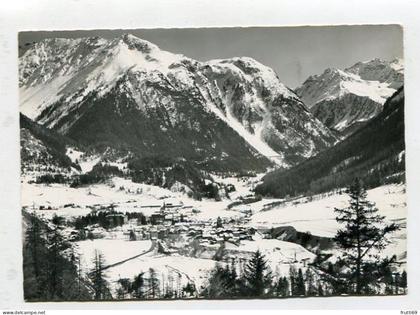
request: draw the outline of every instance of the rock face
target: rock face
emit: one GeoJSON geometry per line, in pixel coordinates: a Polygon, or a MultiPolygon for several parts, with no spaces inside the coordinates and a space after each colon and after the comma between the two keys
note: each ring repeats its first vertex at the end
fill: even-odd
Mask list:
{"type": "Polygon", "coordinates": [[[21,169],[22,175],[25,174],[35,173],[39,174],[46,173],[59,173],[61,174],[69,172],[71,168],[80,169],[80,166],[72,162],[66,154],[66,146],[72,144],[70,140],[32,121],[21,113],[20,118],[20,132],[21,154],[21,169]]]}
{"type": "Polygon", "coordinates": [[[327,68],[321,75],[315,75],[308,78],[296,92],[310,109],[313,114],[330,129],[349,134],[346,130],[356,131],[358,126],[371,119],[381,112],[382,106],[387,98],[391,96],[397,89],[403,85],[403,67],[402,60],[398,59],[389,62],[378,59],[374,59],[366,62],[359,62],[352,66],[344,70],[327,68]]]}
{"type": "Polygon", "coordinates": [[[193,160],[208,168],[218,168],[236,164],[240,166],[265,167],[273,163],[287,168],[328,147],[336,141],[335,137],[321,122],[314,118],[297,95],[281,83],[273,70],[247,57],[201,62],[179,55],[160,50],[156,45],[131,35],[124,35],[112,40],[97,38],[67,39],[48,39],[34,45],[20,57],[19,78],[21,111],[30,118],[45,126],[84,144],[97,147],[111,147],[134,152],[140,156],[165,155],[193,160]]]}
{"type": "Polygon", "coordinates": [[[261,195],[270,195],[278,198],[282,198],[288,195],[293,196],[310,193],[315,194],[327,192],[335,189],[347,187],[357,178],[361,179],[366,187],[372,188],[391,183],[400,183],[405,181],[405,153],[404,120],[404,88],[401,87],[386,101],[380,113],[355,132],[334,146],[303,162],[296,166],[286,170],[276,170],[266,175],[263,179],[263,183],[254,190],[261,195]]]}
{"type": "Polygon", "coordinates": [[[395,59],[390,62],[384,61],[377,58],[366,62],[359,62],[352,66],[346,69],[345,71],[358,75],[364,80],[373,81],[378,81],[382,83],[388,83],[390,88],[397,90],[404,84],[404,67],[402,59],[395,59]]]}

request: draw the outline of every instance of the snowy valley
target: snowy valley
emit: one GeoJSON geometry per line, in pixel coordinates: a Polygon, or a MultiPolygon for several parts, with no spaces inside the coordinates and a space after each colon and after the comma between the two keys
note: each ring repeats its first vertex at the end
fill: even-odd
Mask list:
{"type": "MultiPolygon", "coordinates": [[[[95,267],[95,254],[101,253],[106,267],[104,271],[113,297],[117,296],[124,278],[133,281],[140,273],[147,280],[152,274],[159,279],[159,292],[172,292],[174,297],[195,298],[205,289],[215,265],[229,266],[233,263],[237,264],[238,274],[245,268],[245,264],[258,249],[263,253],[276,279],[290,275],[290,268],[307,270],[320,252],[332,254],[328,261],[335,262],[339,254],[332,243],[332,239],[340,226],[335,219],[334,208],[346,206],[349,197],[341,190],[308,197],[275,199],[265,197],[256,199],[253,190],[264,174],[258,174],[254,177],[225,177],[213,175],[214,183],[221,183],[235,189],[220,200],[208,199],[196,200],[183,193],[147,184],[135,183],[128,179],[114,177],[105,182],[80,188],[72,188],[64,184],[35,184],[27,177],[22,184],[22,211],[33,214],[48,223],[56,216],[64,218],[63,235],[72,243],[71,252],[80,259],[79,272],[86,277],[95,267]],[[82,228],[76,224],[77,218],[104,212],[107,225],[93,224],[82,228]],[[182,290],[190,286],[194,289],[187,293],[182,290]],[[142,214],[145,220],[141,220],[135,214],[142,214]],[[306,241],[302,241],[302,235],[306,237],[306,241]]],[[[402,227],[392,238],[392,245],[382,252],[383,257],[397,256],[400,270],[404,270],[406,262],[406,214],[405,185],[391,184],[368,190],[368,199],[374,202],[389,222],[397,222],[402,227]]],[[[154,298],[145,292],[144,298],[154,298]]],[[[123,298],[134,298],[129,293],[123,298]]]]}

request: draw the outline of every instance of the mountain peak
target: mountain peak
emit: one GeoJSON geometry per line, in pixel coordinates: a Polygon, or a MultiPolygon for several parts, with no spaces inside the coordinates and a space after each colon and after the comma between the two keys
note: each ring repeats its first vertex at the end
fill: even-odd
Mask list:
{"type": "Polygon", "coordinates": [[[261,88],[268,89],[262,94],[270,94],[274,98],[278,96],[294,99],[298,99],[297,95],[283,84],[274,70],[269,67],[250,57],[246,57],[234,57],[226,59],[216,59],[206,62],[205,65],[210,66],[215,73],[226,73],[237,78],[241,78],[246,81],[253,82],[256,84],[261,84],[261,88]]]}
{"type": "Polygon", "coordinates": [[[324,74],[335,74],[339,73],[339,70],[337,68],[333,67],[328,67],[330,68],[325,69],[324,74]]]}
{"type": "Polygon", "coordinates": [[[398,72],[401,72],[401,74],[404,70],[404,63],[402,58],[396,58],[392,60],[390,64],[391,67],[398,72]]]}
{"type": "Polygon", "coordinates": [[[341,70],[338,69],[333,67],[328,67],[330,68],[326,68],[323,73],[311,75],[304,81],[303,85],[308,84],[315,81],[321,80],[323,81],[327,79],[337,78],[343,74],[341,70]]]}
{"type": "Polygon", "coordinates": [[[403,76],[404,68],[402,59],[395,59],[391,61],[386,61],[379,58],[376,58],[371,60],[363,62],[359,62],[354,65],[350,67],[345,69],[344,71],[360,76],[361,79],[369,81],[377,81],[381,83],[385,83],[390,85],[393,89],[397,89],[403,85],[403,76]]]}
{"type": "Polygon", "coordinates": [[[327,68],[322,74],[310,76],[296,91],[298,95],[311,110],[316,117],[329,127],[334,129],[343,130],[354,123],[367,121],[379,113],[386,99],[392,95],[403,83],[403,67],[401,59],[390,62],[379,58],[375,58],[367,61],[358,62],[352,66],[342,70],[334,68],[327,68]]]}
{"type": "Polygon", "coordinates": [[[160,48],[159,47],[146,40],[144,40],[133,35],[128,33],[125,33],[118,38],[118,42],[122,42],[126,44],[131,50],[137,50],[144,53],[149,53],[153,51],[151,50],[157,50],[160,48]]]}
{"type": "Polygon", "coordinates": [[[362,72],[366,69],[367,69],[372,72],[377,71],[392,71],[392,66],[393,64],[397,64],[402,65],[404,61],[400,58],[394,58],[394,59],[390,61],[379,58],[374,58],[369,60],[365,61],[358,62],[351,66],[345,69],[344,70],[344,71],[353,73],[362,72]]]}

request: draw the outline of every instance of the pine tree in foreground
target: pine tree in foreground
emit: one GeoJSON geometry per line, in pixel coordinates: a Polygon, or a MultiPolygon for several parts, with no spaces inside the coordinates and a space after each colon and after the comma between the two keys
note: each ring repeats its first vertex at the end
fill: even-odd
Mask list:
{"type": "Polygon", "coordinates": [[[24,241],[23,256],[24,292],[25,300],[32,301],[42,301],[87,300],[91,300],[91,295],[81,276],[77,265],[78,263],[74,253],[70,255],[70,260],[63,252],[69,248],[69,244],[64,238],[61,233],[62,220],[58,217],[53,217],[50,227],[34,214],[23,213],[24,218],[27,222],[26,236],[24,241]]]}
{"type": "Polygon", "coordinates": [[[58,216],[54,216],[51,221],[52,225],[51,227],[47,228],[47,246],[48,250],[47,255],[48,270],[47,283],[47,287],[49,294],[49,299],[52,300],[56,299],[60,300],[64,299],[65,294],[64,289],[64,276],[66,272],[63,262],[63,252],[70,247],[69,242],[65,240],[62,234],[63,224],[63,218],[58,216]]]}
{"type": "Polygon", "coordinates": [[[145,284],[144,277],[144,273],[142,272],[135,277],[134,280],[131,285],[131,292],[134,298],[140,299],[144,298],[144,288],[145,284]]]}
{"type": "Polygon", "coordinates": [[[335,209],[337,222],[345,226],[337,231],[335,238],[336,243],[343,252],[343,261],[347,267],[347,271],[344,275],[348,286],[353,285],[352,293],[359,294],[370,294],[370,290],[371,280],[368,273],[363,270],[370,269],[375,264],[379,264],[379,257],[377,253],[385,248],[389,244],[388,235],[400,228],[395,224],[385,224],[385,217],[378,214],[378,210],[373,203],[369,202],[366,198],[367,194],[360,181],[356,179],[346,192],[350,197],[350,203],[349,207],[340,209],[335,209]]]}
{"type": "Polygon", "coordinates": [[[160,296],[159,280],[156,272],[153,268],[149,268],[149,276],[148,280],[149,288],[149,295],[151,299],[159,298],[160,296]]]}
{"type": "Polygon", "coordinates": [[[400,285],[403,291],[403,294],[406,294],[407,286],[407,274],[405,270],[404,270],[401,275],[400,280],[400,285]]]}
{"type": "Polygon", "coordinates": [[[296,270],[295,266],[291,266],[289,272],[290,283],[291,289],[291,295],[294,296],[305,296],[306,292],[305,285],[305,278],[304,280],[302,269],[296,270]]]}
{"type": "Polygon", "coordinates": [[[24,286],[25,299],[46,299],[45,291],[47,276],[44,266],[46,262],[47,253],[46,248],[46,243],[43,237],[44,232],[40,220],[35,215],[30,214],[26,230],[24,252],[23,250],[24,286]]]}
{"type": "Polygon", "coordinates": [[[235,271],[228,266],[224,266],[217,264],[215,268],[212,272],[209,279],[208,284],[202,295],[207,298],[230,298],[239,296],[238,287],[238,280],[235,271]]]}
{"type": "Polygon", "coordinates": [[[318,286],[315,277],[315,273],[310,269],[312,268],[307,268],[306,272],[305,273],[305,277],[304,281],[306,284],[306,295],[309,296],[314,296],[318,295],[319,284],[318,286]]]}
{"type": "Polygon", "coordinates": [[[248,263],[245,268],[243,277],[244,279],[244,295],[252,297],[260,297],[264,296],[268,294],[271,288],[272,276],[264,256],[258,249],[248,263]]]}
{"type": "Polygon", "coordinates": [[[278,280],[275,290],[276,296],[281,297],[285,297],[289,296],[289,282],[286,277],[280,277],[278,280]]]}
{"type": "Polygon", "coordinates": [[[94,295],[94,300],[101,300],[105,299],[110,298],[108,285],[105,274],[103,269],[105,265],[105,261],[103,256],[101,252],[95,249],[95,255],[93,259],[94,266],[90,275],[91,280],[93,285],[94,295]]]}

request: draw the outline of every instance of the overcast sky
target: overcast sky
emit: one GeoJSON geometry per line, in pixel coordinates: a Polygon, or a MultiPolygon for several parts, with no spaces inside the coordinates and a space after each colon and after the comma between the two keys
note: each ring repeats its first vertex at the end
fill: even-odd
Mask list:
{"type": "Polygon", "coordinates": [[[22,47],[27,42],[39,41],[45,38],[61,37],[72,38],[95,36],[113,38],[125,33],[129,33],[157,44],[162,49],[176,53],[181,53],[187,56],[201,61],[238,56],[246,56],[251,57],[274,69],[283,83],[292,88],[300,85],[309,75],[322,73],[327,67],[345,68],[359,61],[364,61],[376,58],[388,60],[403,56],[403,48],[402,29],[396,25],[377,25],[375,26],[336,26],[304,27],[240,28],[162,29],[108,30],[37,32],[20,32],[19,37],[19,43],[22,47]]]}

